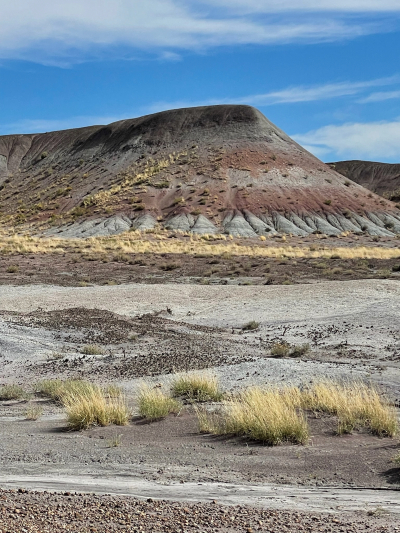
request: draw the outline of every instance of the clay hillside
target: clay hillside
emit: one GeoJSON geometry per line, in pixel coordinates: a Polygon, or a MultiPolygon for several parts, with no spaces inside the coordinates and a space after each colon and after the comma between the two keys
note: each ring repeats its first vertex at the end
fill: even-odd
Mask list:
{"type": "Polygon", "coordinates": [[[329,166],[341,174],[361,185],[366,188],[391,200],[396,202],[400,201],[400,164],[392,164],[364,161],[353,160],[355,161],[345,161],[329,163],[329,166]]]}
{"type": "Polygon", "coordinates": [[[51,223],[50,233],[66,237],[112,234],[132,228],[144,230],[159,224],[165,228],[202,233],[226,233],[243,236],[270,235],[278,232],[303,236],[312,233],[337,234],[346,231],[390,236],[400,232],[400,213],[395,204],[376,195],[339,174],[306,151],[252,107],[227,105],[174,110],[105,125],[40,134],[0,136],[0,202],[1,222],[6,225],[32,224],[38,228],[46,222],[51,223]]]}

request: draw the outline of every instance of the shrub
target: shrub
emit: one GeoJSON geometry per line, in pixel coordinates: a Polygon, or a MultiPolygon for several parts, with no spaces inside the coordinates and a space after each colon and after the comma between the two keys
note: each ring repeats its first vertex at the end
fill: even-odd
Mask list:
{"type": "Polygon", "coordinates": [[[310,345],[309,343],[305,343],[300,345],[295,345],[291,347],[289,355],[295,357],[301,356],[304,355],[310,351],[310,345]]]}
{"type": "Polygon", "coordinates": [[[219,401],[223,398],[223,394],[220,389],[218,380],[216,376],[206,373],[187,373],[177,377],[175,377],[171,386],[172,395],[175,397],[183,397],[191,401],[198,401],[202,402],[207,401],[219,401]]]}
{"type": "Polygon", "coordinates": [[[6,385],[2,387],[0,387],[0,400],[4,400],[5,401],[10,400],[14,400],[26,398],[27,395],[22,387],[17,385],[11,384],[13,385],[6,385]]]}
{"type": "Polygon", "coordinates": [[[288,343],[284,342],[276,342],[272,345],[271,350],[271,355],[275,356],[276,357],[285,357],[289,355],[290,351],[290,346],[288,343]]]}
{"type": "Polygon", "coordinates": [[[139,415],[150,421],[152,421],[164,418],[171,413],[178,413],[181,408],[181,403],[175,399],[165,394],[158,388],[151,388],[147,385],[143,384],[140,391],[138,400],[139,406],[139,415]]]}
{"type": "Polygon", "coordinates": [[[105,351],[101,346],[94,344],[90,344],[86,345],[82,348],[81,353],[85,354],[86,355],[104,355],[105,351]]]}
{"type": "Polygon", "coordinates": [[[17,273],[19,271],[19,267],[16,265],[11,265],[7,267],[6,272],[9,273],[17,273]]]}
{"type": "Polygon", "coordinates": [[[304,355],[310,351],[310,347],[309,343],[305,343],[300,345],[291,345],[285,341],[280,341],[282,342],[277,342],[272,345],[271,350],[271,355],[278,357],[288,357],[286,356],[298,357],[304,355]]]}
{"type": "Polygon", "coordinates": [[[253,331],[259,328],[260,323],[255,321],[251,321],[242,326],[242,331],[253,331]]]}
{"type": "Polygon", "coordinates": [[[164,271],[171,271],[175,269],[179,268],[179,265],[175,263],[170,263],[159,266],[161,267],[159,268],[164,271]]]}
{"type": "Polygon", "coordinates": [[[40,418],[43,413],[43,408],[39,406],[31,406],[26,410],[25,415],[26,420],[30,420],[34,421],[40,418]]]}

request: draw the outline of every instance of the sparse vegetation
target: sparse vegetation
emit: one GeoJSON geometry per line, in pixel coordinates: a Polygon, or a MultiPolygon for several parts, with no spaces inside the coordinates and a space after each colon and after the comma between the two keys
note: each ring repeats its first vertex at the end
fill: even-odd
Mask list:
{"type": "Polygon", "coordinates": [[[274,343],[271,348],[271,355],[278,357],[298,357],[304,355],[310,351],[310,347],[309,343],[298,345],[291,345],[285,341],[280,341],[274,343]]]}
{"type": "Polygon", "coordinates": [[[33,421],[37,420],[41,417],[43,413],[43,408],[40,406],[35,405],[28,407],[25,413],[25,416],[26,420],[30,420],[33,421]]]}
{"type": "Polygon", "coordinates": [[[336,416],[338,420],[338,434],[349,433],[358,428],[367,427],[371,433],[380,436],[394,437],[398,433],[399,426],[395,410],[375,387],[358,382],[340,383],[326,381],[316,384],[307,389],[301,390],[297,387],[291,387],[262,389],[258,387],[246,389],[224,403],[219,411],[210,413],[205,409],[196,409],[200,431],[222,435],[235,435],[248,437],[272,445],[288,442],[303,444],[308,440],[308,426],[304,411],[308,410],[325,412],[336,416]]]}
{"type": "Polygon", "coordinates": [[[9,273],[17,273],[19,271],[19,267],[16,265],[11,265],[7,267],[6,272],[9,273]]]}
{"type": "Polygon", "coordinates": [[[253,320],[243,325],[241,329],[243,330],[241,331],[253,331],[258,329],[260,324],[257,322],[253,320]]]}
{"type": "Polygon", "coordinates": [[[200,402],[209,401],[221,401],[224,395],[220,388],[218,380],[216,376],[208,373],[197,373],[191,372],[175,377],[171,385],[171,389],[173,397],[182,397],[190,401],[196,401],[200,402]]]}
{"type": "Polygon", "coordinates": [[[96,344],[89,344],[82,347],[81,353],[85,354],[86,355],[104,355],[105,351],[102,347],[96,344]]]}
{"type": "Polygon", "coordinates": [[[166,417],[171,413],[178,413],[182,407],[180,402],[166,394],[159,388],[152,388],[146,384],[143,384],[140,391],[138,400],[139,412],[140,416],[150,421],[158,420],[166,417]]]}
{"type": "Polygon", "coordinates": [[[328,381],[315,385],[307,391],[302,392],[300,405],[304,408],[328,413],[338,416],[338,434],[350,433],[357,427],[367,427],[374,435],[394,437],[398,431],[398,423],[395,409],[390,406],[388,401],[380,395],[378,390],[373,386],[359,382],[339,383],[328,381]]]}
{"type": "Polygon", "coordinates": [[[305,415],[297,410],[296,401],[296,393],[292,398],[292,389],[288,388],[280,390],[276,389],[265,390],[255,387],[241,392],[233,399],[224,403],[220,411],[212,414],[203,409],[197,409],[200,431],[221,435],[236,435],[250,438],[268,445],[277,445],[287,441],[296,444],[303,444],[307,442],[309,436],[307,422],[305,415]]]}
{"type": "Polygon", "coordinates": [[[25,399],[27,396],[26,392],[24,390],[21,386],[13,384],[8,384],[10,385],[5,385],[1,387],[0,388],[0,400],[4,401],[11,400],[25,399]]]}

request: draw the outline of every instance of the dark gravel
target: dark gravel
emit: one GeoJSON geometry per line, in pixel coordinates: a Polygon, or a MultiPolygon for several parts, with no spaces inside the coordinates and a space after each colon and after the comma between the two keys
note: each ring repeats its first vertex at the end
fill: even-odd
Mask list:
{"type": "Polygon", "coordinates": [[[222,506],[217,503],[191,504],[152,500],[143,501],[132,498],[76,493],[62,493],[32,492],[20,490],[0,490],[0,533],[56,533],[68,531],[78,533],[106,533],[117,531],[151,533],[164,532],[251,533],[255,532],[282,533],[306,532],[311,533],[357,533],[362,532],[379,533],[390,533],[400,530],[389,518],[349,515],[345,518],[336,515],[316,514],[271,510],[264,510],[242,506],[222,506]]]}

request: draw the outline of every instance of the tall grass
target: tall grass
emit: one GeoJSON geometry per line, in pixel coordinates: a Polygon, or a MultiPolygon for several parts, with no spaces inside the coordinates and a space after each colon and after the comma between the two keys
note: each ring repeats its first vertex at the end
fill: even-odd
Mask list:
{"type": "Polygon", "coordinates": [[[338,422],[338,434],[350,433],[357,428],[366,427],[371,433],[381,437],[385,436],[392,437],[398,433],[399,426],[395,409],[391,406],[385,397],[381,395],[376,387],[359,382],[339,383],[327,381],[313,385],[310,389],[301,390],[297,387],[291,387],[262,389],[258,387],[246,389],[228,401],[224,402],[220,410],[210,414],[206,409],[197,408],[196,410],[200,431],[222,435],[227,434],[243,436],[272,445],[284,442],[305,443],[308,438],[308,427],[305,411],[310,410],[324,412],[337,416],[338,422]]]}
{"type": "Polygon", "coordinates": [[[103,389],[99,386],[83,380],[74,380],[44,380],[37,385],[37,391],[59,402],[65,407],[67,415],[67,422],[70,429],[75,430],[86,429],[91,426],[106,426],[110,424],[123,425],[127,425],[129,418],[129,411],[122,391],[113,390],[113,395],[108,394],[107,390],[103,389]]]}
{"type": "Polygon", "coordinates": [[[220,389],[218,378],[214,375],[205,372],[199,373],[192,372],[176,376],[173,380],[171,386],[172,395],[175,397],[183,397],[192,401],[221,401],[223,397],[223,393],[220,389]]]}
{"type": "Polygon", "coordinates": [[[139,231],[133,231],[113,236],[81,239],[43,238],[26,235],[8,234],[2,233],[0,227],[0,246],[2,255],[19,254],[62,254],[69,252],[86,254],[131,253],[145,253],[186,254],[193,255],[204,254],[208,256],[220,255],[281,258],[284,254],[286,258],[329,258],[335,255],[343,259],[372,258],[381,259],[400,258],[400,252],[398,248],[386,248],[374,246],[369,247],[365,246],[338,247],[320,246],[316,248],[307,246],[292,246],[287,243],[282,246],[277,246],[272,241],[264,241],[262,245],[258,244],[243,245],[232,241],[225,235],[199,235],[187,234],[189,239],[182,240],[178,238],[181,234],[175,232],[176,239],[169,239],[170,233],[166,231],[158,234],[154,233],[148,235],[139,231]]]}
{"type": "Polygon", "coordinates": [[[296,409],[296,403],[292,397],[292,388],[287,388],[282,390],[274,389],[264,390],[258,387],[253,387],[240,392],[234,399],[225,402],[220,412],[208,414],[204,409],[197,409],[197,413],[200,430],[216,434],[228,434],[248,437],[269,445],[275,445],[285,442],[289,442],[297,444],[304,444],[308,439],[308,427],[305,415],[296,409]]]}
{"type": "Polygon", "coordinates": [[[152,421],[164,418],[171,413],[178,413],[182,407],[181,403],[177,400],[165,394],[158,388],[150,388],[147,384],[143,384],[140,390],[138,399],[139,413],[142,417],[150,421],[152,421]]]}
{"type": "Polygon", "coordinates": [[[9,384],[11,385],[5,385],[1,387],[0,388],[0,400],[11,400],[24,399],[28,396],[22,387],[14,384],[9,384]]]}
{"type": "Polygon", "coordinates": [[[373,385],[358,382],[338,383],[331,381],[326,381],[315,385],[302,393],[300,403],[303,408],[329,413],[338,416],[338,434],[351,433],[356,427],[363,426],[369,428],[374,435],[394,437],[398,431],[398,422],[395,410],[373,385]]]}

